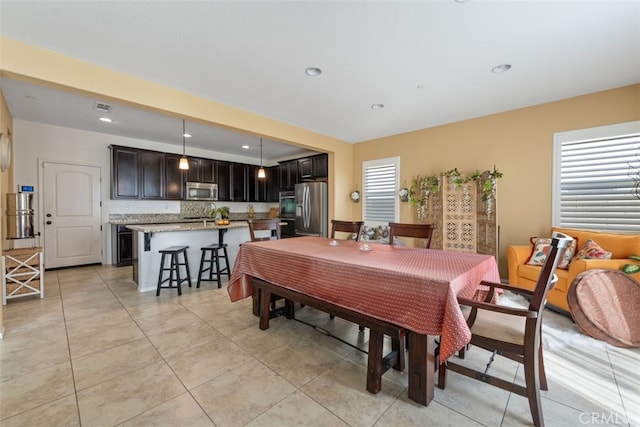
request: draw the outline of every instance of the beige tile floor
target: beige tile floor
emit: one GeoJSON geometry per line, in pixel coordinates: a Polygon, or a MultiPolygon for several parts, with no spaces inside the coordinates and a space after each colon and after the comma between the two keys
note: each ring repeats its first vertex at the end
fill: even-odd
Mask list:
{"type": "MultiPolygon", "coordinates": [[[[458,425],[516,426],[532,424],[526,399],[451,372],[446,390],[436,389],[434,401],[426,408],[407,399],[407,374],[390,371],[383,376],[382,391],[375,396],[365,391],[367,355],[300,322],[276,318],[268,331],[260,331],[248,300],[231,304],[224,288],[186,288],[181,297],[166,289],[159,298],[152,293],[139,294],[130,278],[132,269],[109,266],[93,266],[45,272],[45,299],[28,297],[9,301],[5,309],[5,337],[0,342],[0,426],[212,426],[367,426],[458,425]]],[[[545,328],[546,361],[550,390],[542,393],[545,420],[548,426],[574,426],[594,424],[640,425],[640,351],[617,348],[576,334],[570,320],[548,311],[544,320],[558,329],[545,328]]],[[[368,334],[358,332],[357,326],[305,307],[297,312],[296,316],[321,327],[366,350],[368,334]]],[[[516,363],[498,358],[490,371],[522,382],[522,373],[516,363]]],[[[463,363],[484,367],[489,354],[473,348],[463,363]]]]}

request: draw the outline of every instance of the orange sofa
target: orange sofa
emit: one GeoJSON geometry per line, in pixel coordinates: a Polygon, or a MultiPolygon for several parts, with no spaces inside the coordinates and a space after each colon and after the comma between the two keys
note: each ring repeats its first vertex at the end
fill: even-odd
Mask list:
{"type": "MultiPolygon", "coordinates": [[[[552,228],[548,236],[537,236],[541,237],[550,237],[552,232],[557,231],[578,239],[576,250],[576,254],[588,240],[592,240],[605,250],[612,253],[611,259],[575,259],[570,262],[568,270],[558,268],[555,273],[559,277],[555,288],[548,293],[547,303],[569,312],[567,300],[567,295],[570,284],[578,274],[586,270],[595,269],[611,269],[620,270],[624,264],[640,264],[640,262],[629,259],[629,255],[640,255],[640,234],[631,235],[562,228],[552,228]]],[[[509,283],[522,288],[533,289],[542,267],[534,265],[528,265],[527,262],[532,252],[532,244],[527,245],[511,245],[507,247],[507,257],[509,277],[509,283]]],[[[640,272],[629,276],[640,282],[640,272]]]]}

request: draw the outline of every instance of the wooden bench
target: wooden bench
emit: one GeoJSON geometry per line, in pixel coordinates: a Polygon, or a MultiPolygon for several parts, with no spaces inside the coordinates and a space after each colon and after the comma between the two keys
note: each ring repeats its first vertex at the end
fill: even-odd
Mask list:
{"type": "Polygon", "coordinates": [[[260,321],[259,326],[261,330],[269,329],[271,294],[272,292],[287,299],[303,304],[363,326],[370,329],[367,373],[367,391],[374,394],[378,393],[381,388],[382,375],[391,367],[399,371],[405,370],[404,341],[407,335],[406,329],[378,319],[373,318],[333,304],[259,279],[253,278],[251,283],[260,296],[259,302],[260,306],[260,321]],[[383,340],[385,334],[392,338],[392,351],[383,357],[383,340]]]}

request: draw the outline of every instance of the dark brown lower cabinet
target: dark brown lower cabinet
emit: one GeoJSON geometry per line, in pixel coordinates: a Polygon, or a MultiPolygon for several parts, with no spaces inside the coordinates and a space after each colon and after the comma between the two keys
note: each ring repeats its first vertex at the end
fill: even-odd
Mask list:
{"type": "Polygon", "coordinates": [[[118,266],[125,266],[132,265],[133,255],[133,232],[124,225],[118,224],[112,224],[112,263],[118,266]]]}

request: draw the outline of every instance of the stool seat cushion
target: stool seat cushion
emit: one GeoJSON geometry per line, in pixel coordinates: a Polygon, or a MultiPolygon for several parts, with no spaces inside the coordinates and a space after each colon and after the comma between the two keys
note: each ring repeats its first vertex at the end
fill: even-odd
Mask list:
{"type": "Polygon", "coordinates": [[[581,330],[588,335],[620,347],[640,347],[640,291],[640,283],[621,271],[605,269],[594,269],[585,271],[576,276],[569,289],[567,297],[568,303],[573,319],[581,330]]]}

